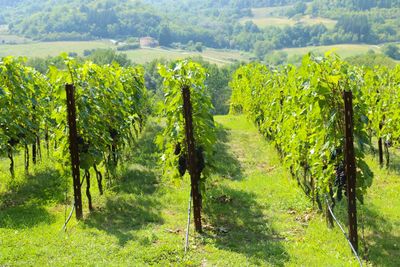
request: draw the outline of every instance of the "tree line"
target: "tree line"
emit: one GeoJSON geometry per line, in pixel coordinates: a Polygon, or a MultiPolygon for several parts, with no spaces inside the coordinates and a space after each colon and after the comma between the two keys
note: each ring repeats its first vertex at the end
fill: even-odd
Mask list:
{"type": "Polygon", "coordinates": [[[261,1],[232,0],[222,1],[187,1],[183,3],[174,0],[154,1],[119,1],[113,0],[71,1],[29,1],[25,0],[18,3],[2,2],[6,7],[0,13],[0,21],[8,24],[11,32],[38,40],[49,41],[72,40],[87,40],[103,38],[124,39],[131,37],[150,36],[158,40],[161,46],[173,46],[177,44],[200,43],[208,47],[235,49],[254,52],[261,60],[268,51],[290,47],[301,47],[313,45],[328,45],[344,43],[369,43],[373,44],[400,40],[400,24],[396,18],[399,11],[398,2],[394,0],[370,1],[276,1],[271,0],[261,1]],[[241,18],[254,16],[251,8],[290,5],[292,6],[281,10],[279,15],[296,19],[305,15],[330,18],[337,21],[335,27],[328,27],[324,24],[308,25],[299,22],[292,26],[273,26],[259,27],[251,21],[241,23],[241,18]]]}

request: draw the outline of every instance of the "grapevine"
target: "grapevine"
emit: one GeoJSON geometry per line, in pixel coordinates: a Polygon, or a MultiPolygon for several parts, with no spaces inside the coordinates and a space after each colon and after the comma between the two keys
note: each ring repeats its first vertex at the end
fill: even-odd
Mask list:
{"type": "Polygon", "coordinates": [[[386,153],[386,166],[389,167],[389,147],[399,145],[400,135],[400,116],[398,112],[398,107],[400,103],[400,99],[397,91],[400,84],[400,68],[397,67],[392,70],[390,70],[385,67],[375,67],[377,68],[365,70],[363,91],[366,96],[366,104],[368,108],[368,113],[369,121],[368,130],[371,140],[373,136],[378,139],[379,159],[381,166],[383,166],[383,146],[385,147],[386,153]]]}
{"type": "Polygon", "coordinates": [[[55,132],[57,141],[60,145],[58,152],[59,157],[64,166],[69,161],[68,152],[68,130],[66,118],[65,84],[72,82],[75,86],[75,95],[77,115],[78,144],[80,167],[84,172],[84,177],[87,183],[86,193],[89,200],[89,209],[92,209],[90,190],[90,169],[93,168],[96,174],[100,194],[103,194],[102,174],[99,170],[99,165],[103,164],[107,172],[114,172],[117,165],[121,158],[121,153],[124,146],[132,142],[143,128],[146,119],[148,102],[145,88],[142,68],[123,68],[117,65],[99,66],[91,62],[87,62],[81,65],[74,60],[66,57],[65,61],[67,68],[63,70],[52,68],[49,74],[50,79],[57,89],[55,102],[57,103],[53,117],[57,124],[55,132]]]}
{"type": "Polygon", "coordinates": [[[205,71],[199,64],[185,60],[176,62],[169,68],[160,65],[160,74],[164,79],[163,85],[165,93],[165,101],[161,111],[162,116],[166,118],[166,126],[163,132],[157,137],[157,142],[163,152],[162,160],[164,167],[164,173],[174,177],[183,176],[188,171],[191,177],[191,195],[193,199],[195,228],[198,233],[202,231],[201,221],[202,191],[204,192],[204,183],[207,176],[209,161],[213,151],[213,146],[216,140],[216,134],[212,112],[213,108],[209,94],[204,84],[206,75],[205,71]]]}
{"type": "MultiPolygon", "coordinates": [[[[4,57],[0,63],[0,105],[2,108],[0,111],[0,154],[6,154],[10,161],[10,173],[14,177],[14,160],[13,154],[21,147],[25,149],[25,157],[28,150],[29,145],[33,146],[33,154],[36,154],[35,144],[40,138],[41,131],[48,122],[47,116],[49,108],[49,97],[51,94],[50,86],[46,77],[42,75],[33,69],[25,66],[22,58],[17,59],[10,57],[4,57]]],[[[26,171],[28,171],[28,160],[25,164],[26,171]]]]}
{"type": "Polygon", "coordinates": [[[357,142],[356,151],[357,179],[357,198],[362,202],[366,189],[371,185],[373,175],[364,160],[365,150],[370,144],[367,132],[368,118],[368,111],[364,95],[361,89],[364,83],[363,78],[363,71],[347,64],[334,55],[328,55],[324,58],[307,55],[299,67],[287,66],[280,70],[273,70],[256,63],[242,67],[237,71],[231,84],[233,91],[231,109],[232,113],[243,111],[257,124],[261,132],[274,143],[283,158],[284,162],[307,195],[321,207],[322,203],[322,196],[327,195],[340,199],[344,188],[342,170],[344,159],[343,151],[344,141],[344,104],[342,96],[342,91],[352,91],[354,96],[354,107],[355,125],[354,134],[357,142]]]}

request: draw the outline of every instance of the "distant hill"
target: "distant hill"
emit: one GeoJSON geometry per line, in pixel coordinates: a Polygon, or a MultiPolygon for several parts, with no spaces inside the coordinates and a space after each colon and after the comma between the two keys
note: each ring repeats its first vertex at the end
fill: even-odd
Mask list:
{"type": "Polygon", "coordinates": [[[400,12],[400,0],[332,0],[299,1],[295,0],[128,0],[87,0],[83,1],[73,0],[0,0],[0,24],[8,24],[10,33],[32,39],[45,41],[88,40],[108,38],[122,40],[132,37],[150,36],[158,40],[162,46],[178,47],[189,43],[200,44],[209,47],[235,49],[254,52],[260,60],[271,51],[276,49],[339,44],[357,44],[361,43],[376,44],[400,41],[400,21],[397,16],[400,12]]]}

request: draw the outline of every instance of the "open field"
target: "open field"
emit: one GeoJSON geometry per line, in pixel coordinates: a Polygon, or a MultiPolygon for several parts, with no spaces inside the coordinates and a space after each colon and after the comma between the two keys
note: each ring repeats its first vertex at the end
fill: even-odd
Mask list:
{"type": "Polygon", "coordinates": [[[2,34],[0,32],[0,44],[19,44],[28,43],[29,41],[29,40],[23,37],[17,36],[16,35],[2,34]]]}
{"type": "MultiPolygon", "coordinates": [[[[269,8],[252,8],[253,17],[246,17],[241,19],[241,23],[245,23],[247,21],[251,21],[260,27],[275,26],[281,27],[286,26],[292,26],[299,23],[306,25],[324,24],[328,28],[332,28],[336,25],[336,21],[330,19],[317,17],[313,18],[307,15],[300,18],[296,19],[289,18],[282,15],[286,7],[273,7],[269,8]]],[[[291,7],[287,6],[286,9],[291,7]]]]}
{"type": "MultiPolygon", "coordinates": [[[[39,57],[56,56],[63,52],[73,52],[79,55],[83,55],[84,50],[89,50],[97,48],[110,48],[115,49],[115,45],[108,41],[82,41],[80,42],[33,42],[24,44],[8,45],[0,45],[0,57],[11,55],[14,56],[39,57]]],[[[237,60],[240,61],[248,61],[249,56],[244,53],[237,51],[210,49],[205,49],[202,53],[160,48],[143,48],[135,50],[124,51],[133,62],[140,64],[161,58],[173,60],[189,57],[201,56],[206,60],[219,65],[228,64],[237,60]]]]}
{"type": "Polygon", "coordinates": [[[11,55],[14,56],[35,57],[39,57],[56,56],[64,52],[72,52],[80,54],[78,55],[83,55],[83,51],[88,49],[103,48],[110,48],[115,47],[111,42],[105,41],[93,41],[71,42],[66,41],[64,42],[34,42],[25,44],[9,45],[0,45],[0,57],[11,55]]]}
{"type": "MultiPolygon", "coordinates": [[[[107,48],[116,49],[116,46],[109,41],[105,40],[99,41],[87,41],[43,42],[32,42],[23,38],[4,34],[0,31],[0,43],[2,36],[16,42],[27,42],[29,43],[9,44],[0,44],[0,57],[11,55],[13,56],[36,57],[56,56],[64,52],[73,52],[79,55],[83,55],[84,50],[89,50],[99,48],[107,48]]],[[[250,53],[233,50],[214,49],[208,48],[201,52],[188,51],[164,48],[144,48],[121,52],[127,54],[129,59],[138,64],[143,64],[153,60],[163,58],[169,60],[183,59],[189,57],[196,57],[201,56],[205,60],[218,65],[223,65],[232,63],[236,61],[241,61],[248,62],[252,56],[250,53]]],[[[367,53],[369,49],[379,53],[381,52],[380,46],[363,44],[339,44],[341,45],[319,46],[313,46],[297,48],[288,48],[276,51],[285,51],[289,56],[298,55],[303,55],[309,52],[320,53],[324,53],[333,49],[342,57],[347,57],[367,53]]]]}
{"type": "Polygon", "coordinates": [[[288,6],[267,7],[257,8],[253,8],[251,9],[253,16],[253,18],[261,18],[268,17],[277,16],[281,14],[286,10],[292,7],[291,5],[286,5],[288,6]]]}
{"type": "MultiPolygon", "coordinates": [[[[65,178],[55,169],[53,160],[47,158],[26,178],[23,173],[22,158],[17,158],[17,178],[12,182],[7,173],[8,160],[0,159],[0,265],[11,266],[73,266],[80,265],[103,266],[155,266],[358,266],[339,228],[328,229],[323,215],[314,210],[309,200],[290,177],[289,171],[282,167],[281,161],[273,146],[263,139],[252,124],[247,122],[244,116],[219,116],[215,118],[220,125],[216,167],[208,180],[204,208],[204,234],[196,236],[191,228],[189,253],[185,256],[183,250],[189,193],[189,180],[187,176],[181,181],[173,181],[160,177],[161,171],[157,165],[159,154],[153,142],[156,133],[160,132],[160,125],[152,119],[138,142],[129,160],[103,196],[98,195],[96,186],[92,186],[95,211],[90,214],[86,213],[83,221],[71,220],[66,233],[60,231],[65,218],[65,207],[70,208],[72,192],[66,194],[69,202],[65,203],[65,188],[71,188],[70,178],[65,178]]],[[[369,162],[376,173],[374,184],[367,194],[365,206],[360,209],[360,218],[364,218],[365,238],[369,251],[367,255],[371,266],[400,266],[400,218],[398,193],[400,189],[400,177],[395,171],[379,170],[375,160],[370,156],[369,162]]],[[[345,223],[345,202],[340,202],[336,208],[339,219],[345,223]]],[[[83,203],[86,211],[88,203],[83,203]]]]}
{"type": "Polygon", "coordinates": [[[3,44],[16,44],[29,42],[29,40],[23,37],[18,36],[10,34],[9,34],[7,25],[0,25],[0,45],[3,44]]]}
{"type": "MultiPolygon", "coordinates": [[[[116,49],[116,46],[108,40],[90,41],[71,41],[49,42],[33,42],[27,39],[9,34],[7,26],[3,25],[0,25],[0,57],[8,56],[41,57],[56,56],[64,52],[72,52],[82,56],[84,51],[99,48],[107,48],[116,49]],[[7,44],[10,42],[14,44],[7,44]]],[[[133,62],[139,64],[143,64],[153,60],[163,58],[169,60],[183,59],[189,57],[196,57],[201,56],[205,60],[218,65],[222,65],[229,64],[236,61],[248,61],[251,55],[239,51],[210,49],[204,49],[203,53],[163,48],[142,48],[140,49],[120,52],[122,53],[126,53],[133,62]]]]}
{"type": "Polygon", "coordinates": [[[296,21],[283,17],[268,17],[264,18],[245,18],[240,21],[243,23],[243,24],[248,21],[251,21],[255,24],[260,27],[275,26],[281,27],[286,26],[292,26],[296,24],[296,21]]]}
{"type": "Polygon", "coordinates": [[[198,52],[186,51],[170,49],[154,48],[142,48],[142,49],[127,51],[125,52],[128,56],[133,62],[141,64],[152,61],[152,60],[162,58],[169,60],[183,59],[189,57],[196,57],[201,56],[205,60],[218,65],[223,65],[232,63],[236,61],[249,61],[250,56],[245,53],[238,51],[225,50],[211,49],[205,49],[202,53],[198,52]]]}
{"type": "Polygon", "coordinates": [[[334,20],[329,19],[325,18],[317,17],[311,17],[307,15],[307,16],[302,17],[299,21],[301,23],[308,25],[323,24],[329,29],[334,28],[337,22],[334,20]]]}
{"type": "Polygon", "coordinates": [[[324,53],[332,50],[343,58],[356,55],[363,54],[367,53],[370,49],[377,53],[381,52],[379,47],[375,45],[359,44],[338,44],[340,45],[318,46],[313,46],[297,48],[288,48],[277,51],[282,51],[287,52],[289,56],[298,55],[303,55],[309,52],[318,53],[324,53]]]}

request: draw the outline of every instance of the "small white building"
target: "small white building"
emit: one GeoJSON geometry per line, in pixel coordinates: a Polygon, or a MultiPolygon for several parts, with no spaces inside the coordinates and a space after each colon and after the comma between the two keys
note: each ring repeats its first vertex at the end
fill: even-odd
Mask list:
{"type": "Polygon", "coordinates": [[[140,40],[140,47],[155,47],[159,46],[159,41],[154,38],[148,36],[146,37],[141,37],[140,40]]]}

